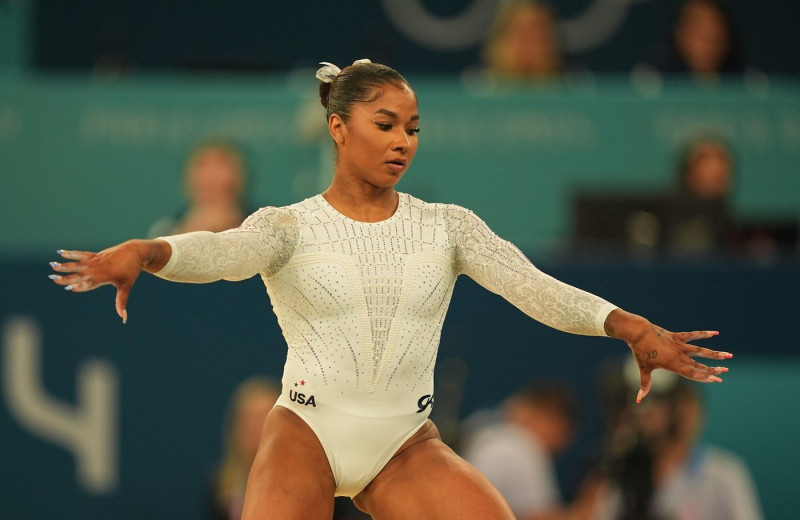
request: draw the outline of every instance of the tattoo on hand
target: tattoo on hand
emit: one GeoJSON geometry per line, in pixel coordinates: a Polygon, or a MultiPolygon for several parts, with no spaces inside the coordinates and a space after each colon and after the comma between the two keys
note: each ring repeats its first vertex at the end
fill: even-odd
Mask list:
{"type": "Polygon", "coordinates": [[[648,352],[647,353],[647,359],[648,361],[656,359],[658,354],[657,350],[652,350],[648,352]]]}

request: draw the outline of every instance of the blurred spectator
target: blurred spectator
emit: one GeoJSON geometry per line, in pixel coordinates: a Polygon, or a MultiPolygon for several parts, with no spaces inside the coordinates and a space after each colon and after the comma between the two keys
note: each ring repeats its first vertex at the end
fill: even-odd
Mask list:
{"type": "Polygon", "coordinates": [[[196,231],[222,231],[239,226],[249,212],[244,203],[244,196],[247,179],[246,163],[242,151],[232,144],[224,141],[209,141],[201,144],[192,150],[186,163],[184,173],[184,189],[189,207],[177,215],[162,217],[151,226],[147,236],[154,237],[196,231]]]}
{"type": "Polygon", "coordinates": [[[482,53],[485,69],[483,73],[491,79],[509,82],[519,81],[524,82],[528,81],[545,82],[559,79],[564,69],[561,41],[555,12],[547,3],[534,0],[508,0],[501,2],[489,31],[482,53]]]}
{"type": "Polygon", "coordinates": [[[624,389],[609,396],[609,430],[605,468],[610,479],[607,487],[598,494],[593,519],[644,520],[686,519],[709,520],[759,520],[763,517],[754,484],[746,464],[737,455],[699,440],[705,419],[705,411],[698,386],[671,373],[660,371],[653,372],[653,386],[649,396],[641,405],[632,404],[639,384],[635,363],[627,363],[621,379],[617,371],[614,375],[615,379],[628,381],[624,389]]]}
{"type": "Polygon", "coordinates": [[[592,494],[589,487],[572,506],[564,506],[554,465],[554,458],[564,450],[572,440],[576,413],[576,403],[572,386],[554,382],[541,382],[515,392],[503,404],[498,417],[492,417],[480,412],[467,420],[462,452],[464,457],[486,475],[502,493],[519,520],[550,519],[567,518],[577,520],[588,517],[592,494]]]}
{"type": "Polygon", "coordinates": [[[764,215],[754,218],[743,218],[735,214],[731,202],[737,179],[735,151],[724,138],[714,134],[703,134],[689,139],[678,155],[675,173],[675,187],[667,191],[650,193],[617,191],[609,192],[578,192],[573,200],[574,220],[572,251],[579,254],[625,254],[641,257],[653,257],[657,254],[682,257],[729,255],[764,261],[795,255],[800,233],[796,215],[764,215]]]}
{"type": "Polygon", "coordinates": [[[675,195],[667,200],[662,217],[664,228],[666,249],[669,253],[682,254],[714,253],[729,249],[734,224],[729,202],[735,183],[735,162],[732,150],[725,140],[718,136],[706,135],[690,140],[680,155],[677,170],[678,186],[675,195]]]}
{"type": "Polygon", "coordinates": [[[274,405],[281,391],[279,385],[267,378],[253,377],[242,382],[233,393],[227,414],[224,431],[224,451],[220,464],[215,473],[212,482],[209,504],[209,519],[214,520],[239,520],[248,475],[258,447],[265,418],[274,405]]]}
{"type": "Polygon", "coordinates": [[[730,14],[722,0],[685,0],[680,3],[670,30],[666,47],[650,65],[644,65],[636,68],[634,73],[656,72],[687,75],[704,84],[713,84],[722,77],[730,77],[741,76],[747,72],[752,72],[754,77],[764,75],[746,67],[742,45],[737,29],[730,14]]]}
{"type": "Polygon", "coordinates": [[[686,196],[709,201],[725,201],[733,189],[735,164],[732,151],[724,139],[720,137],[708,135],[691,140],[680,158],[679,170],[680,192],[686,196]]]}
{"type": "Polygon", "coordinates": [[[715,254],[724,251],[729,247],[733,224],[729,204],[735,181],[735,162],[731,149],[724,140],[716,136],[705,135],[690,140],[679,154],[675,176],[675,188],[651,193],[615,191],[578,193],[573,203],[575,213],[573,249],[579,253],[621,253],[647,257],[663,253],[682,256],[715,254]]]}
{"type": "Polygon", "coordinates": [[[665,246],[668,253],[681,255],[717,253],[722,252],[767,262],[781,256],[794,255],[798,239],[797,217],[790,215],[767,215],[754,219],[743,218],[735,214],[730,203],[736,184],[736,162],[733,149],[726,140],[717,135],[706,134],[690,140],[679,157],[678,172],[678,188],[674,197],[667,199],[662,218],[665,223],[665,246]]]}

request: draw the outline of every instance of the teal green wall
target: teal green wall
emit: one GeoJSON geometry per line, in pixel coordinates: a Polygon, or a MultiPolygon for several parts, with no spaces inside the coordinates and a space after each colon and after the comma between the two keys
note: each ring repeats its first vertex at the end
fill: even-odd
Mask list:
{"type": "Polygon", "coordinates": [[[789,439],[797,439],[800,432],[800,405],[795,397],[800,395],[800,361],[797,357],[759,358],[746,358],[736,362],[735,375],[726,378],[725,387],[712,385],[707,388],[708,425],[704,434],[710,441],[743,456],[754,476],[767,519],[793,518],[800,504],[800,499],[797,494],[797,469],[800,465],[800,451],[791,445],[789,439]]]}
{"type": "MultiPolygon", "coordinates": [[[[569,237],[569,196],[580,187],[633,190],[670,188],[675,155],[686,136],[709,127],[726,134],[736,147],[739,161],[738,185],[733,203],[744,215],[800,213],[800,83],[776,81],[756,89],[731,85],[701,90],[688,85],[673,85],[658,92],[634,88],[624,79],[602,78],[596,83],[530,91],[488,91],[477,86],[464,86],[455,79],[411,78],[419,94],[422,131],[418,156],[399,188],[429,200],[465,204],[485,219],[496,231],[526,249],[555,248],[569,237]]],[[[251,78],[145,77],[118,81],[41,77],[9,79],[0,83],[0,252],[8,254],[76,247],[96,248],[146,233],[151,222],[182,207],[179,176],[184,155],[197,140],[210,136],[230,137],[244,145],[252,162],[252,199],[254,205],[286,204],[316,193],[326,185],[330,162],[325,138],[304,136],[299,115],[308,110],[323,133],[321,107],[315,106],[313,73],[303,75],[251,78]]]]}
{"type": "Polygon", "coordinates": [[[15,74],[27,68],[29,64],[31,48],[30,41],[31,37],[30,33],[33,4],[33,0],[17,0],[15,1],[0,1],[0,75],[7,74],[15,74]]]}

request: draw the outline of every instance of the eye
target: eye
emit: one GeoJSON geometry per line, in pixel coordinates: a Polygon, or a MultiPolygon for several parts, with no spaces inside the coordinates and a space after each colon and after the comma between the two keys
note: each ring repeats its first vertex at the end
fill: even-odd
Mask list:
{"type": "Polygon", "coordinates": [[[381,130],[384,131],[388,131],[392,129],[392,124],[390,123],[375,122],[376,126],[381,130]]]}
{"type": "Polygon", "coordinates": [[[412,128],[407,128],[406,131],[407,134],[410,135],[418,134],[420,132],[420,128],[418,127],[414,127],[412,128]]]}

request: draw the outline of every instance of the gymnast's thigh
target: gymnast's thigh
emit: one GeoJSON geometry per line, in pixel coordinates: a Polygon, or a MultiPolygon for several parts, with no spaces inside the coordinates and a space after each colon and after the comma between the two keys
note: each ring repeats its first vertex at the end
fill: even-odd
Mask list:
{"type": "Polygon", "coordinates": [[[248,478],[242,520],[330,520],[333,514],[335,483],[327,457],[317,437],[304,421],[283,406],[276,406],[269,414],[265,422],[259,447],[248,478]]]}
{"type": "Polygon", "coordinates": [[[397,453],[364,490],[353,499],[358,507],[372,516],[374,520],[487,520],[514,520],[514,516],[504,498],[486,477],[442,442],[433,422],[428,421],[397,453]]]}

